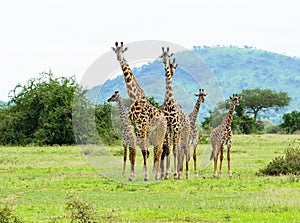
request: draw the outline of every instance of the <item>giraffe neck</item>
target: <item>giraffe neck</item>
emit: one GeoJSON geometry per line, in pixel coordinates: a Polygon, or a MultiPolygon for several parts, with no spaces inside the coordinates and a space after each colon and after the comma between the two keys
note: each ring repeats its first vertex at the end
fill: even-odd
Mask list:
{"type": "Polygon", "coordinates": [[[121,68],[124,75],[124,77],[127,89],[127,92],[131,102],[132,103],[138,99],[145,97],[146,97],[144,92],[142,88],[139,85],[133,73],[126,60],[124,59],[121,61],[120,62],[121,68]]]}
{"type": "Polygon", "coordinates": [[[172,98],[175,98],[174,93],[172,79],[170,66],[169,65],[165,65],[165,74],[166,82],[166,86],[165,101],[172,98]]]}
{"type": "Polygon", "coordinates": [[[228,130],[231,129],[231,125],[233,117],[234,110],[235,108],[235,106],[232,102],[229,108],[229,110],[226,116],[223,121],[224,122],[226,123],[223,123],[224,127],[228,130]]]}
{"type": "Polygon", "coordinates": [[[119,112],[120,117],[122,124],[123,129],[127,129],[128,125],[128,118],[125,107],[123,101],[121,97],[118,97],[118,100],[117,100],[119,112]]]}
{"type": "Polygon", "coordinates": [[[198,98],[192,112],[191,111],[190,118],[190,124],[191,126],[196,124],[196,122],[198,115],[201,103],[201,99],[199,96],[198,98]]]}

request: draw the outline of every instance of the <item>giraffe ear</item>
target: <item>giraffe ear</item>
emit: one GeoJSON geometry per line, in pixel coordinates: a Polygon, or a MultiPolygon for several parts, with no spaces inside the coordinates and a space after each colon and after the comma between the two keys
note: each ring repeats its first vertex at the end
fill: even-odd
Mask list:
{"type": "Polygon", "coordinates": [[[115,51],[117,50],[113,47],[110,48],[114,51],[115,51]]]}
{"type": "Polygon", "coordinates": [[[170,57],[174,55],[174,53],[172,53],[168,56],[170,57]]]}
{"type": "Polygon", "coordinates": [[[230,95],[229,99],[232,100],[233,99],[230,95]]]}
{"type": "Polygon", "coordinates": [[[239,96],[238,98],[239,100],[242,99],[242,96],[239,96]]]}
{"type": "Polygon", "coordinates": [[[128,50],[128,47],[125,47],[123,51],[124,52],[128,50]]]}

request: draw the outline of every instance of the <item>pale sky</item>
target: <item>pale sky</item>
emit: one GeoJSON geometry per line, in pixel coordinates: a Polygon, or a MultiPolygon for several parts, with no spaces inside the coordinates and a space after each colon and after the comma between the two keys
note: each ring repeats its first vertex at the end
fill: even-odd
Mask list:
{"type": "Polygon", "coordinates": [[[34,0],[20,1],[12,0],[8,1],[0,0],[0,70],[1,74],[0,91],[0,100],[8,101],[8,92],[13,89],[18,83],[26,84],[30,78],[37,77],[40,72],[52,70],[56,77],[76,75],[78,83],[91,64],[102,55],[109,51],[116,41],[127,43],[144,40],[159,40],[173,42],[187,48],[194,46],[205,45],[209,46],[218,45],[251,46],[273,52],[300,57],[300,1],[294,0],[200,0],[151,0],[147,1],[135,0],[120,1],[114,0],[105,1],[93,0],[80,1],[72,0],[34,0]]]}

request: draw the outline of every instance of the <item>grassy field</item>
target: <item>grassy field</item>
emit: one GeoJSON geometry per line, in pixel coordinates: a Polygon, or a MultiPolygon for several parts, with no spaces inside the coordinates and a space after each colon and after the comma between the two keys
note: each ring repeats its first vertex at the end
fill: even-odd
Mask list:
{"type": "Polygon", "coordinates": [[[199,145],[200,174],[196,179],[192,174],[189,180],[184,179],[178,180],[171,179],[155,182],[152,175],[148,184],[142,181],[142,170],[139,150],[136,171],[136,178],[133,183],[127,182],[128,170],[125,177],[121,175],[122,164],[121,159],[121,147],[108,148],[113,156],[102,154],[104,158],[99,159],[100,153],[95,155],[93,151],[76,147],[0,147],[0,203],[12,206],[16,215],[24,222],[70,222],[70,211],[66,210],[69,195],[74,195],[83,200],[95,208],[97,222],[244,222],[300,222],[300,178],[296,176],[264,177],[256,176],[256,172],[267,165],[274,157],[284,154],[284,150],[290,147],[300,148],[300,135],[234,135],[232,151],[232,166],[233,178],[227,178],[227,161],[224,162],[223,175],[218,178],[214,178],[211,164],[207,166],[205,151],[209,150],[208,145],[199,145]],[[110,159],[119,161],[110,163],[110,159]]]}

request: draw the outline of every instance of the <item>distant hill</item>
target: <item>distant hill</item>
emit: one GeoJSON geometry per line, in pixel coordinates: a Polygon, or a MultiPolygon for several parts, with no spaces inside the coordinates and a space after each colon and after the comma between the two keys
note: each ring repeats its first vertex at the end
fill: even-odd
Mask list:
{"type": "MultiPolygon", "coordinates": [[[[212,100],[217,100],[216,92],[219,91],[224,96],[223,100],[234,93],[239,93],[244,89],[254,88],[258,87],[261,88],[287,92],[292,99],[290,106],[279,111],[269,110],[261,114],[260,118],[265,118],[270,120],[274,123],[280,123],[283,114],[295,110],[300,110],[300,98],[299,94],[300,78],[300,58],[278,54],[245,46],[244,48],[234,47],[214,47],[196,46],[189,52],[201,58],[204,64],[196,68],[196,73],[199,73],[200,78],[195,80],[195,76],[191,75],[189,64],[193,67],[193,61],[185,55],[175,54],[176,60],[179,64],[173,79],[174,81],[175,95],[182,106],[189,112],[190,112],[195,101],[193,94],[197,92],[199,88],[204,88],[209,95],[205,104],[201,107],[202,115],[200,115],[200,120],[207,116],[212,104],[216,104],[212,100]]],[[[164,97],[165,88],[163,63],[158,60],[133,70],[141,86],[149,96],[153,96],[161,103],[164,97]]],[[[113,91],[118,90],[122,93],[122,96],[127,97],[123,75],[121,75],[114,79],[106,81],[103,85],[95,87],[88,92],[86,96],[90,99],[97,103],[102,103],[110,97],[113,91]]]]}
{"type": "Polygon", "coordinates": [[[6,103],[0,100],[0,104],[6,104],[6,103]]]}

